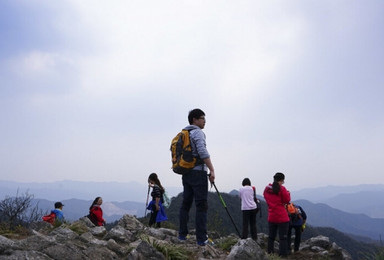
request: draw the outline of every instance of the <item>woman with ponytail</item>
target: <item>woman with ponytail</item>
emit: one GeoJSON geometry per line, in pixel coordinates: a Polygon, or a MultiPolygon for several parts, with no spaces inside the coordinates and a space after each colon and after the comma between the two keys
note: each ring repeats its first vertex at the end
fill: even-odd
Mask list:
{"type": "Polygon", "coordinates": [[[149,222],[149,226],[151,227],[154,223],[156,223],[156,227],[160,227],[160,222],[166,220],[167,220],[164,209],[162,203],[164,202],[163,199],[163,195],[165,191],[156,173],[151,173],[148,178],[148,185],[153,188],[151,194],[152,200],[148,206],[148,209],[151,210],[151,214],[149,222]]]}
{"type": "Polygon", "coordinates": [[[279,255],[282,257],[286,257],[288,253],[287,237],[290,219],[286,210],[285,205],[290,202],[290,194],[288,190],[283,186],[285,178],[283,173],[278,172],[273,176],[274,180],[272,184],[267,185],[265,189],[263,194],[265,199],[268,206],[268,218],[269,232],[268,247],[267,252],[270,254],[274,252],[274,241],[276,237],[278,230],[279,234],[279,255]]]}

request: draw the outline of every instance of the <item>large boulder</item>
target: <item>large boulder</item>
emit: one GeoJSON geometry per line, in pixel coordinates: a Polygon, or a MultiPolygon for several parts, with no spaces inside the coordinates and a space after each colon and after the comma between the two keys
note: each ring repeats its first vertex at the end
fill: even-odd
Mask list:
{"type": "Polygon", "coordinates": [[[119,225],[117,225],[117,226],[111,229],[107,234],[105,238],[106,239],[108,240],[111,239],[115,240],[116,242],[127,243],[134,241],[134,236],[132,232],[119,225]]]}
{"type": "Polygon", "coordinates": [[[0,254],[4,252],[7,249],[13,246],[15,242],[13,241],[12,240],[0,235],[0,254]]]}

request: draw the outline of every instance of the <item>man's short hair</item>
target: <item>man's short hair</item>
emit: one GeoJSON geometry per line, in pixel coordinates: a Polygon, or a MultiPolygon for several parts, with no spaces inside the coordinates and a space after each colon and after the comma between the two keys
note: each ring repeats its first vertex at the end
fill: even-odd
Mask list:
{"type": "Polygon", "coordinates": [[[205,113],[200,109],[197,108],[192,110],[189,113],[188,118],[189,124],[193,125],[192,124],[193,122],[193,118],[198,119],[202,116],[205,116],[205,113]]]}
{"type": "Polygon", "coordinates": [[[55,208],[62,208],[60,207],[65,206],[60,202],[56,202],[55,204],[55,208]]]}

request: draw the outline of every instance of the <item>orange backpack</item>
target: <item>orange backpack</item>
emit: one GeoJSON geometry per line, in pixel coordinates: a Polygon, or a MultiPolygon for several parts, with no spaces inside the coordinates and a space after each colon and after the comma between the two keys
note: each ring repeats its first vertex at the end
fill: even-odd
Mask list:
{"type": "Polygon", "coordinates": [[[190,131],[185,129],[180,132],[172,139],[170,148],[171,152],[172,162],[172,168],[175,173],[179,174],[183,174],[188,172],[193,169],[196,165],[201,164],[201,160],[193,156],[192,152],[192,148],[190,138],[190,131]]]}
{"type": "Polygon", "coordinates": [[[292,203],[287,204],[286,209],[287,207],[287,211],[289,215],[295,215],[299,214],[297,207],[291,202],[292,203]]]}

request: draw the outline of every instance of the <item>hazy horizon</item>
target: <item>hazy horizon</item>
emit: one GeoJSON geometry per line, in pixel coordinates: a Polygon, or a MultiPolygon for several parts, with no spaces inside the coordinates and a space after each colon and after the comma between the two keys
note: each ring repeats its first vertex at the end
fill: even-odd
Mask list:
{"type": "MultiPolygon", "coordinates": [[[[52,184],[64,182],[86,183],[107,184],[109,183],[114,184],[119,184],[136,185],[141,188],[145,188],[143,194],[146,194],[147,190],[146,187],[147,187],[145,183],[140,183],[136,181],[123,182],[115,181],[88,181],[66,180],[57,181],[39,182],[24,182],[4,180],[0,179],[0,184],[3,182],[7,182],[26,185],[29,184],[52,184]]],[[[301,189],[295,190],[290,190],[291,192],[295,192],[304,191],[309,189],[336,188],[342,187],[345,188],[352,188],[368,186],[370,187],[374,186],[380,188],[380,190],[384,188],[384,184],[370,183],[362,183],[364,184],[350,185],[328,185],[301,189]]],[[[181,193],[183,188],[182,185],[176,186],[165,186],[164,187],[172,190],[179,189],[181,193]]],[[[220,189],[218,186],[219,192],[223,192],[228,193],[234,190],[238,190],[238,187],[228,190],[224,189],[220,189]]],[[[262,195],[263,189],[258,189],[257,192],[258,195],[262,195]]],[[[213,187],[209,186],[211,192],[216,192],[213,187]]],[[[351,192],[356,192],[359,190],[351,190],[351,192]]],[[[102,194],[102,191],[99,192],[102,194]]]]}

